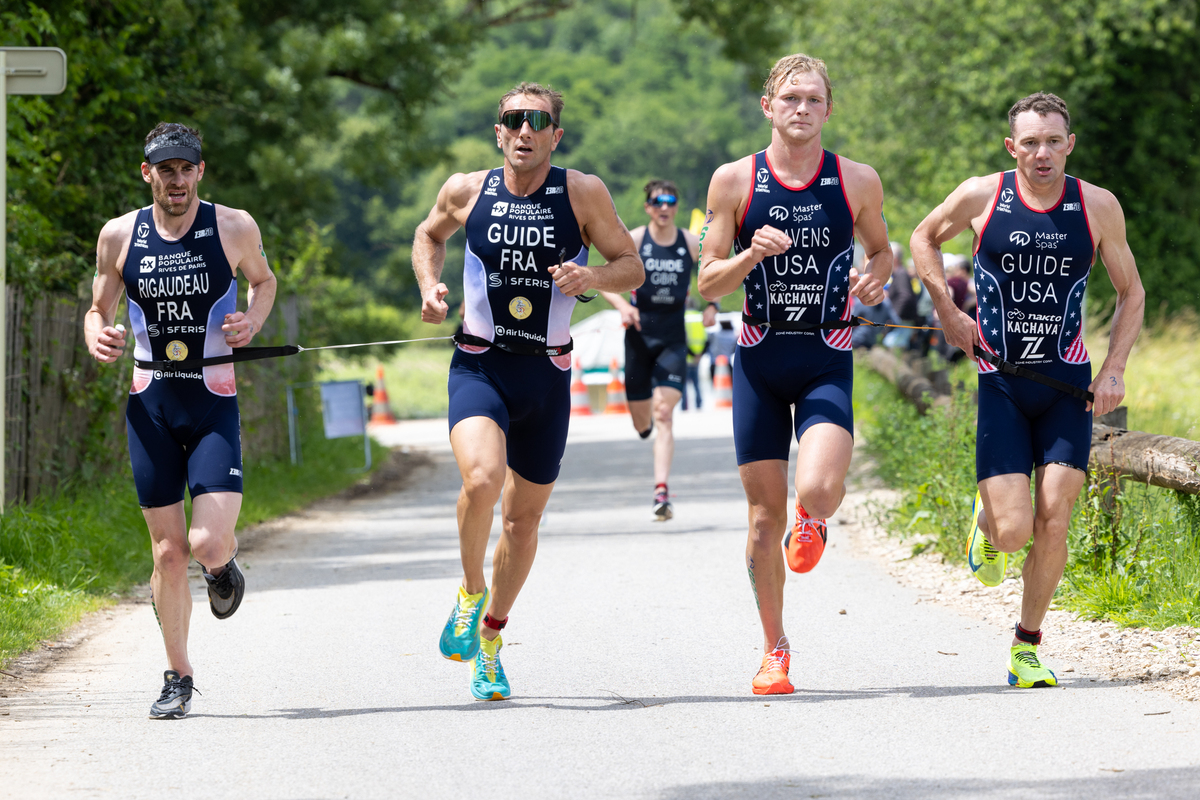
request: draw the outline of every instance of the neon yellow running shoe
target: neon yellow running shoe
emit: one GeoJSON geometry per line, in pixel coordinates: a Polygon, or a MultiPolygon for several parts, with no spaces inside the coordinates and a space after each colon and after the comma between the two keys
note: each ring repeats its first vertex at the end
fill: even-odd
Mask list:
{"type": "Polygon", "coordinates": [[[463,586],[459,586],[455,605],[440,636],[439,649],[444,658],[461,662],[468,662],[475,658],[480,646],[480,625],[489,597],[488,589],[476,595],[469,595],[463,586]]]}
{"type": "Polygon", "coordinates": [[[977,579],[986,586],[993,587],[998,585],[1003,581],[1007,566],[1007,554],[996,550],[983,534],[978,525],[979,516],[983,508],[980,493],[977,491],[972,510],[972,520],[966,548],[966,554],[969,567],[977,579]]]}
{"type": "Polygon", "coordinates": [[[1057,679],[1053,672],[1041,664],[1036,652],[1037,645],[1023,643],[1011,647],[1008,671],[1008,683],[1019,688],[1052,687],[1057,685],[1057,679]]]}
{"type": "Polygon", "coordinates": [[[501,636],[497,636],[493,641],[481,637],[478,653],[472,662],[471,692],[478,700],[505,700],[511,695],[511,688],[499,659],[499,653],[503,645],[501,636]]]}

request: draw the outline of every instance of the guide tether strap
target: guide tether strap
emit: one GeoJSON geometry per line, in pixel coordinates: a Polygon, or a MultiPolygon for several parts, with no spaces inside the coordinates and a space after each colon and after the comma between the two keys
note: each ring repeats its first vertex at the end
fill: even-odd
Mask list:
{"type": "Polygon", "coordinates": [[[1079,387],[1028,369],[1004,360],[997,356],[984,350],[976,344],[974,348],[975,356],[994,366],[1001,372],[1029,379],[1086,401],[1090,402],[1094,401],[1093,393],[1079,387]]]}
{"type": "Polygon", "coordinates": [[[520,355],[543,356],[560,356],[570,353],[573,349],[573,339],[563,345],[551,347],[533,344],[494,342],[469,334],[460,332],[453,335],[453,341],[458,344],[481,347],[495,347],[506,352],[520,355]]]}
{"type": "Polygon", "coordinates": [[[305,349],[295,345],[285,345],[270,347],[239,348],[225,355],[182,361],[143,361],[135,358],[135,366],[142,369],[162,371],[176,371],[239,362],[294,355],[305,349]]]}
{"type": "Polygon", "coordinates": [[[784,331],[801,331],[838,330],[866,325],[876,327],[883,326],[878,323],[874,323],[859,317],[854,317],[849,320],[835,320],[818,323],[813,323],[801,321],[769,321],[753,317],[743,312],[742,317],[743,324],[754,325],[784,331]]]}

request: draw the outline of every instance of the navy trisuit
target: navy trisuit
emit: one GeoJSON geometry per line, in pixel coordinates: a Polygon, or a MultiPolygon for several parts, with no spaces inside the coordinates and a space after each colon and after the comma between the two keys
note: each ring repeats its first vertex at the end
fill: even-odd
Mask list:
{"type": "MultiPolygon", "coordinates": [[[[853,217],[841,178],[839,157],[825,150],[818,170],[806,187],[789,187],[777,180],[764,151],[755,154],[752,190],[734,242],[736,253],[749,249],[754,232],[767,224],[788,234],[794,243],[785,253],[760,262],[744,277],[745,314],[768,321],[800,321],[816,323],[850,318],[849,273],[854,257],[853,217]]],[[[798,440],[811,425],[831,422],[853,434],[852,390],[853,370],[850,329],[818,331],[786,331],[743,324],[733,367],[733,409],[735,448],[739,465],[762,460],[788,460],[792,435],[798,440]]]]}
{"type": "MultiPolygon", "coordinates": [[[[586,265],[588,252],[567,194],[566,169],[552,166],[543,186],[525,198],[512,195],[505,186],[502,167],[489,171],[466,223],[463,332],[491,341],[542,346],[565,345],[570,339],[570,319],[576,300],[559,291],[547,269],[565,261],[586,265]]],[[[450,431],[463,419],[480,415],[494,420],[506,434],[507,465],[525,480],[544,485],[557,480],[569,425],[571,355],[552,357],[509,353],[500,349],[459,345],[452,359],[448,381],[450,431]]]]}
{"type": "MultiPolygon", "coordinates": [[[[126,413],[129,450],[139,502],[144,507],[167,506],[182,501],[185,483],[192,497],[209,492],[242,492],[242,463],[234,365],[224,365],[157,371],[135,368],[126,413]]],[[[157,234],[150,207],[139,210],[123,271],[136,359],[143,361],[184,361],[232,353],[221,328],[225,315],[236,312],[237,283],[221,243],[214,205],[200,200],[199,209],[191,229],[177,241],[166,241],[157,234]]]]}
{"type": "MultiPolygon", "coordinates": [[[[1082,337],[1084,293],[1095,254],[1079,179],[1067,176],[1059,203],[1043,212],[1025,205],[1013,170],[1003,174],[974,256],[974,278],[978,301],[977,324],[982,348],[1012,363],[1085,389],[1091,384],[1091,365],[1082,337]]],[[[1029,379],[999,372],[995,367],[979,358],[979,418],[976,453],[977,481],[1003,474],[1030,473],[1032,468],[1058,462],[1086,471],[1089,458],[1092,422],[1085,401],[1029,379]]]]}
{"type": "Polygon", "coordinates": [[[687,297],[695,264],[683,231],[677,228],[675,241],[670,246],[663,246],[654,241],[647,225],[639,246],[646,277],[644,282],[632,295],[633,304],[638,308],[641,329],[627,328],[625,336],[625,379],[627,400],[634,401],[650,399],[654,386],[666,386],[682,392],[687,365],[687,345],[684,318],[687,297]]]}

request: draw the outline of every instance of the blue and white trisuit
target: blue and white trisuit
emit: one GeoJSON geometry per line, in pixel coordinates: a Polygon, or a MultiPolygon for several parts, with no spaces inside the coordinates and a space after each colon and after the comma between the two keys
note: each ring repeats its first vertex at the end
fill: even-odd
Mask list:
{"type": "MultiPolygon", "coordinates": [[[[185,484],[193,497],[210,492],[242,492],[242,462],[234,364],[173,371],[149,370],[135,367],[126,413],[128,442],[139,503],[144,507],[167,506],[182,501],[185,484]]],[[[201,201],[193,226],[177,241],[164,240],[157,232],[149,206],[138,211],[123,272],[136,360],[142,361],[186,361],[232,353],[221,328],[225,315],[236,312],[237,283],[222,245],[213,203],[201,201]]]]}
{"type": "MultiPolygon", "coordinates": [[[[543,185],[527,197],[516,197],[505,188],[502,167],[489,171],[466,223],[464,333],[494,342],[547,347],[564,345],[570,341],[570,322],[576,299],[560,292],[547,269],[564,262],[587,263],[588,251],[568,196],[566,169],[552,166],[543,185]]],[[[534,484],[550,484],[557,479],[566,441],[570,409],[569,392],[571,357],[515,354],[497,348],[459,344],[452,359],[448,382],[450,431],[463,419],[482,415],[495,421],[506,435],[507,465],[518,475],[534,484]]]]}

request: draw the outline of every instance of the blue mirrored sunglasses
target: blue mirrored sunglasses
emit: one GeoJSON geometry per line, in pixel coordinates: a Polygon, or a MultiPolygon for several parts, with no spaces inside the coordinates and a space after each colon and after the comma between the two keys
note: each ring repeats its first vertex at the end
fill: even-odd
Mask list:
{"type": "Polygon", "coordinates": [[[676,195],[666,194],[661,194],[649,199],[646,201],[648,205],[656,206],[661,205],[674,206],[678,203],[676,195]]]}

